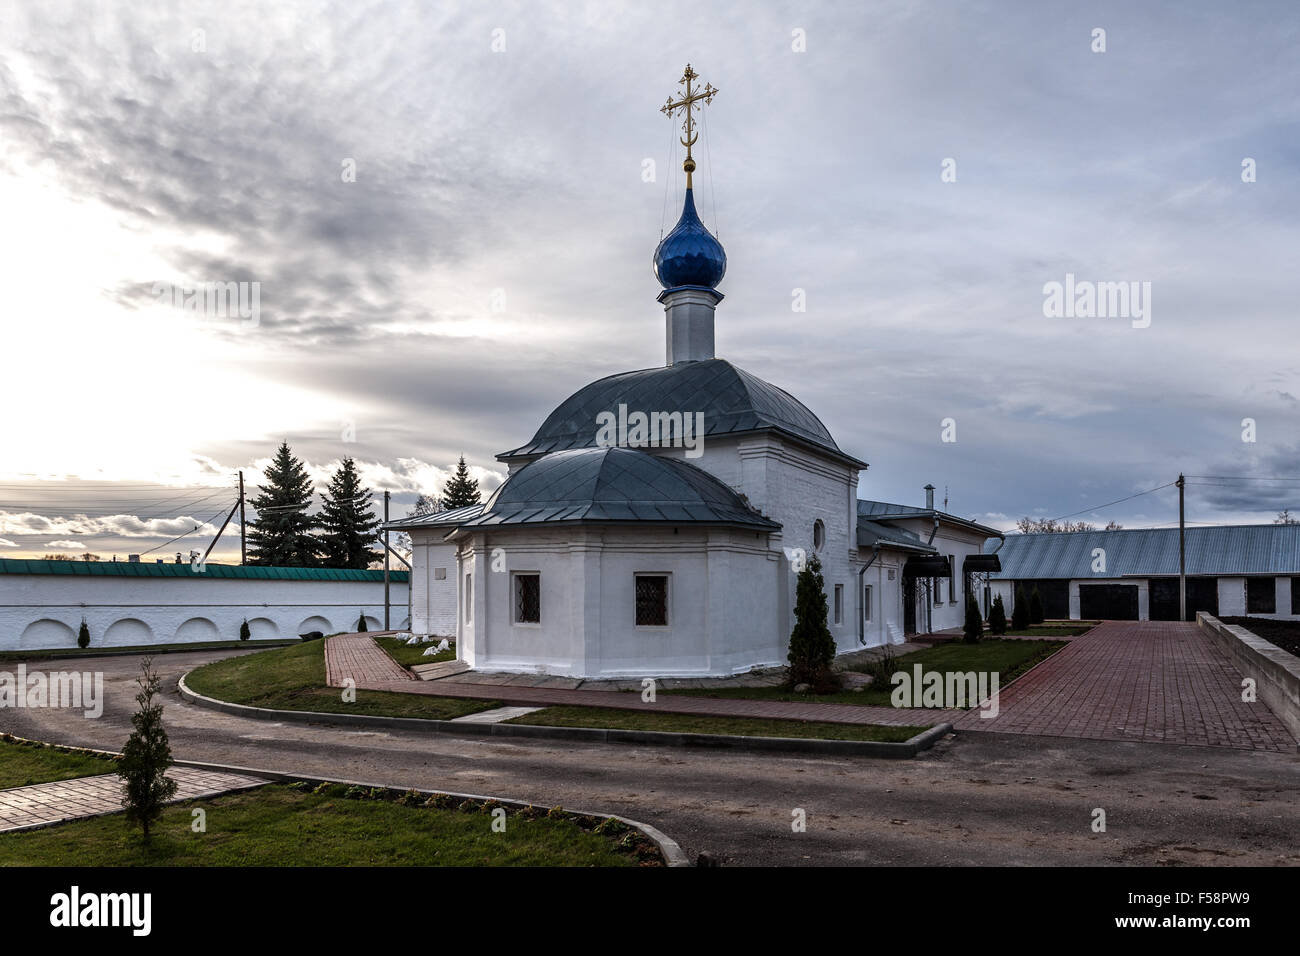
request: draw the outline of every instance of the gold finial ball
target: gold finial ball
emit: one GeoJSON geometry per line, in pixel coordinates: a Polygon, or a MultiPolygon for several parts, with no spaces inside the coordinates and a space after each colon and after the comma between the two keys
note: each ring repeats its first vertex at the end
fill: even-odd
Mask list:
{"type": "Polygon", "coordinates": [[[688,173],[693,173],[696,168],[696,162],[692,159],[688,159],[684,161],[683,166],[684,171],[688,173]]]}

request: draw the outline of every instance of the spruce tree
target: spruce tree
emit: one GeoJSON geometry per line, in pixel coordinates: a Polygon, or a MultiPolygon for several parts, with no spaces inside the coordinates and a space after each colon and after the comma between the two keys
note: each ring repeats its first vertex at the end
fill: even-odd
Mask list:
{"type": "Polygon", "coordinates": [[[830,668],[836,652],[836,645],[828,625],[828,608],[821,563],[817,555],[813,553],[804,569],[798,573],[796,586],[795,623],[789,643],[789,680],[792,685],[807,683],[818,689],[826,689],[833,681],[830,668]]]}
{"type": "Polygon", "coordinates": [[[281,444],[271,464],[265,471],[266,484],[259,486],[260,494],[249,502],[258,515],[248,525],[249,564],[306,567],[315,566],[318,543],[312,533],[317,524],[315,517],[307,513],[313,498],[313,485],[301,461],[293,456],[286,441],[281,444]]]}
{"type": "Polygon", "coordinates": [[[91,639],[88,626],[84,618],[79,628],[77,641],[78,647],[84,649],[89,647],[91,639]]]}
{"type": "Polygon", "coordinates": [[[161,720],[163,704],[155,701],[161,680],[151,667],[151,657],[145,657],[142,663],[142,675],[135,681],[141,689],[135,698],[140,707],[131,718],[133,731],[124,746],[116,772],[123,780],[123,795],[122,802],[127,820],[141,827],[145,844],[149,842],[153,823],[161,816],[165,804],[176,794],[177,784],[164,775],[173,762],[168,737],[161,720]]]}
{"type": "Polygon", "coordinates": [[[995,636],[1005,635],[1007,628],[1007,620],[1001,594],[997,594],[994,599],[989,616],[989,629],[991,634],[995,636]]]}
{"type": "Polygon", "coordinates": [[[248,641],[251,637],[251,630],[247,619],[244,619],[239,628],[239,641],[248,641]]]}
{"type": "Polygon", "coordinates": [[[361,486],[360,479],[353,458],[345,458],[322,495],[322,509],[320,518],[322,562],[326,567],[363,570],[382,557],[380,551],[372,546],[376,540],[381,521],[375,516],[371,492],[361,486]]]}
{"type": "Polygon", "coordinates": [[[449,478],[444,487],[441,498],[441,506],[444,511],[480,503],[480,494],[477,480],[471,477],[463,454],[459,459],[455,473],[449,478]]]}
{"type": "Polygon", "coordinates": [[[1042,624],[1045,616],[1041,597],[1037,587],[1035,586],[1030,597],[1029,606],[1029,618],[1031,625],[1042,624]]]}
{"type": "Polygon", "coordinates": [[[1012,629],[1018,631],[1026,629],[1029,624],[1029,603],[1022,585],[1017,585],[1015,592],[1012,616],[1012,629]]]}
{"type": "Polygon", "coordinates": [[[966,643],[978,643],[983,633],[983,621],[977,603],[973,595],[967,594],[964,627],[964,639],[966,643]]]}

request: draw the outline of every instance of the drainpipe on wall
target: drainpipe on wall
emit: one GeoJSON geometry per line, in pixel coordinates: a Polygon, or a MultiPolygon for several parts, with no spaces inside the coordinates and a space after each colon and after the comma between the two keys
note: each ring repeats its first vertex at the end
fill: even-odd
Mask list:
{"type": "MultiPolygon", "coordinates": [[[[858,578],[859,584],[858,591],[859,601],[862,602],[863,598],[863,580],[865,573],[877,559],[880,552],[880,546],[878,542],[873,548],[871,559],[862,567],[858,573],[858,578]]],[[[863,605],[860,602],[859,627],[859,644],[865,647],[865,618],[863,605]]]]}

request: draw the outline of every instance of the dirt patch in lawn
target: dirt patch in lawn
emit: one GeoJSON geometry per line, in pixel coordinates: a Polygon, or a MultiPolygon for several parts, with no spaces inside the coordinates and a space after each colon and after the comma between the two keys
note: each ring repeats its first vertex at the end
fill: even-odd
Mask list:
{"type": "Polygon", "coordinates": [[[1219,618],[1224,624],[1242,626],[1257,636],[1300,658],[1300,621],[1283,621],[1264,618],[1234,616],[1219,618]]]}

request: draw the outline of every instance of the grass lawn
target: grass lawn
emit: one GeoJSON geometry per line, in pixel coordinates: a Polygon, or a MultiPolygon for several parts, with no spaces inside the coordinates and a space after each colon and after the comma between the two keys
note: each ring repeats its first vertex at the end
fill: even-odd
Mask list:
{"type": "Polygon", "coordinates": [[[221,700],[253,706],[277,709],[447,720],[503,705],[498,701],[463,700],[402,693],[358,690],[354,703],[343,702],[341,689],[327,687],[325,681],[324,640],[314,640],[283,648],[229,658],[196,668],[185,680],[193,692],[221,700]]]}
{"type": "Polygon", "coordinates": [[[455,659],[454,645],[446,651],[433,655],[425,656],[425,651],[437,643],[408,645],[402,639],[391,636],[381,636],[374,639],[379,646],[402,667],[409,668],[415,665],[449,661],[455,659]]]}
{"type": "Polygon", "coordinates": [[[905,741],[928,728],[911,726],[858,725],[835,723],[737,717],[720,717],[588,707],[551,707],[507,721],[511,723],[549,726],[576,727],[752,736],[895,742],[905,741]]]}
{"type": "MultiPolygon", "coordinates": [[[[899,667],[910,671],[917,663],[922,665],[923,673],[935,670],[945,673],[952,671],[998,672],[1000,690],[1021,674],[1064,646],[1066,642],[1046,640],[1002,640],[986,639],[972,645],[959,639],[896,657],[899,667]]],[[[713,697],[842,704],[889,706],[892,686],[881,688],[870,686],[861,691],[841,691],[827,695],[796,694],[788,689],[777,687],[661,691],[660,693],[713,697]]],[[[852,669],[866,671],[866,665],[858,665],[852,669]]]]}
{"type": "Polygon", "coordinates": [[[109,759],[86,754],[71,753],[52,748],[0,739],[0,790],[79,777],[98,775],[115,772],[115,763],[109,759]]]}
{"type": "Polygon", "coordinates": [[[224,641],[172,643],[168,644],[103,647],[93,645],[85,649],[77,648],[59,648],[23,651],[0,651],[0,661],[15,660],[34,660],[92,656],[108,652],[121,653],[150,653],[159,654],[177,652],[214,650],[240,648],[248,649],[285,646],[288,642],[283,640],[249,641],[224,641]]]}
{"type": "Polygon", "coordinates": [[[1054,625],[1048,624],[1040,624],[1017,630],[1010,630],[1006,632],[1007,636],[1032,637],[1057,637],[1066,636],[1071,637],[1080,635],[1092,629],[1093,624],[1054,625]]]}
{"type": "Polygon", "coordinates": [[[600,821],[579,821],[567,816],[552,818],[540,809],[532,820],[517,812],[507,815],[505,832],[493,832],[490,808],[475,804],[458,810],[378,799],[349,799],[341,785],[326,785],[319,791],[272,783],[258,789],[167,807],[147,850],[121,814],[71,822],[31,832],[0,835],[0,866],[628,866],[650,858],[644,838],[613,820],[600,832],[591,832],[600,821]],[[207,833],[191,832],[192,808],[206,809],[207,833]]]}

